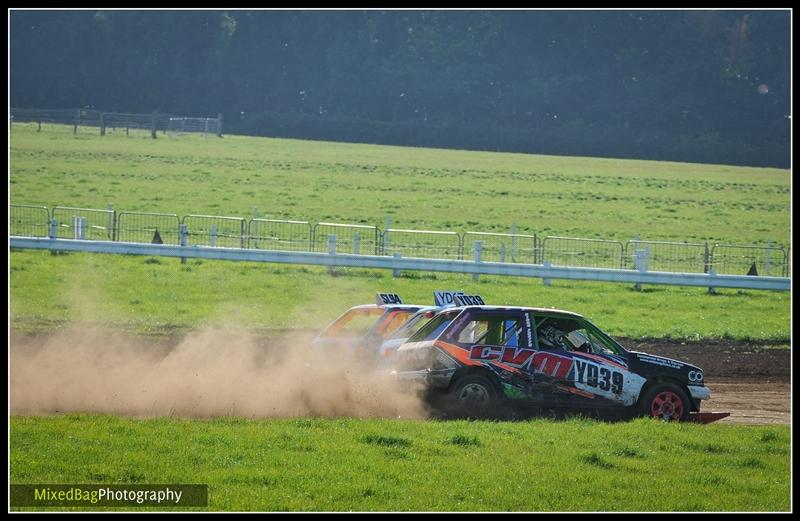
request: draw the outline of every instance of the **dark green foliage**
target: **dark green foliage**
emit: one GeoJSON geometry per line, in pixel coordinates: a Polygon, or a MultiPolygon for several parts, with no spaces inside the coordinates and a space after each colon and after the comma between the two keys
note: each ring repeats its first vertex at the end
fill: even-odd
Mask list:
{"type": "Polygon", "coordinates": [[[224,114],[225,132],[275,136],[419,146],[788,167],[789,161],[790,13],[786,11],[233,11],[12,11],[10,18],[10,99],[14,107],[63,108],[90,107],[105,110],[146,113],[155,110],[192,116],[224,114]]]}

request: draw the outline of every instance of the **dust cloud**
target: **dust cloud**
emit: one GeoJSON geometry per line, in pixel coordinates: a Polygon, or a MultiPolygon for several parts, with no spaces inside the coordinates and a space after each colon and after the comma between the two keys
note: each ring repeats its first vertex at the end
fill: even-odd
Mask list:
{"type": "Polygon", "coordinates": [[[211,329],[192,333],[170,341],[156,340],[103,330],[72,330],[43,335],[12,335],[10,350],[10,401],[12,414],[34,415],[73,412],[107,413],[137,417],[201,417],[234,416],[260,418],[273,417],[348,417],[425,418],[428,413],[416,393],[400,387],[386,371],[376,371],[370,362],[362,360],[351,351],[311,351],[309,334],[288,333],[266,340],[249,333],[211,329]]]}

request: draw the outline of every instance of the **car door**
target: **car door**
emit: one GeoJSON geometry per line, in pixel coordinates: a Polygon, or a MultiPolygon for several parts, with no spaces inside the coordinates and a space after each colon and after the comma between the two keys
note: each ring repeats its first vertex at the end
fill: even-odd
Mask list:
{"type": "Polygon", "coordinates": [[[610,407],[631,405],[643,383],[642,379],[628,370],[626,360],[613,351],[613,346],[604,340],[590,324],[576,317],[568,317],[535,312],[533,319],[536,348],[532,366],[533,378],[546,392],[542,396],[543,401],[559,405],[610,407]]]}

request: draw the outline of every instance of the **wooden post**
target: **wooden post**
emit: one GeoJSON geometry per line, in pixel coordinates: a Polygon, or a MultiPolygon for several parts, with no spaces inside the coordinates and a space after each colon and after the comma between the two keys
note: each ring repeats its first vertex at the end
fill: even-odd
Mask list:
{"type": "Polygon", "coordinates": [[[76,109],[74,124],[73,133],[76,136],[80,118],[80,109],[76,109]]]}
{"type": "Polygon", "coordinates": [[[218,131],[217,135],[218,137],[222,137],[222,131],[223,117],[222,113],[218,113],[218,131]]]}
{"type": "Polygon", "coordinates": [[[104,136],[106,132],[105,126],[105,122],[104,113],[100,112],[100,136],[104,136]]]}
{"type": "Polygon", "coordinates": [[[152,113],[151,122],[151,136],[153,139],[157,139],[157,114],[158,114],[156,110],[155,109],[152,113]]]}

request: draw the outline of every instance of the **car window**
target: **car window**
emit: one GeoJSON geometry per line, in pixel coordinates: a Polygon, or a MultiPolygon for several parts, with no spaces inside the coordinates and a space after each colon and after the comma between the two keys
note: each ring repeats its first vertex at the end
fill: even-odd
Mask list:
{"type": "Polygon", "coordinates": [[[393,333],[391,334],[390,338],[408,338],[412,336],[428,322],[432,318],[435,316],[436,312],[432,310],[422,311],[418,312],[413,316],[404,324],[393,333]]]}
{"type": "Polygon", "coordinates": [[[458,315],[461,311],[455,310],[451,311],[441,312],[429,321],[414,334],[409,338],[408,342],[416,342],[436,339],[450,324],[458,315]]]}
{"type": "Polygon", "coordinates": [[[572,351],[592,353],[618,354],[618,348],[607,341],[590,326],[579,320],[569,318],[557,317],[535,316],[537,345],[540,350],[555,350],[572,351]]]}
{"type": "Polygon", "coordinates": [[[476,315],[459,331],[455,341],[460,344],[468,345],[477,344],[519,346],[519,337],[521,329],[521,320],[516,317],[512,317],[497,315],[481,315],[476,315]]]}

